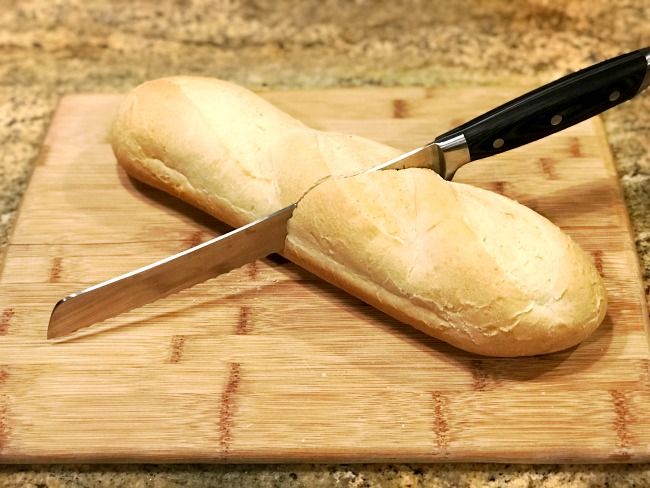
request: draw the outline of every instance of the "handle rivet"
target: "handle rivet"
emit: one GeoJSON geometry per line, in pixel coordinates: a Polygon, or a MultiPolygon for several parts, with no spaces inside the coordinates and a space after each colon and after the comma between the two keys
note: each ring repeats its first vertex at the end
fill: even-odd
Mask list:
{"type": "Polygon", "coordinates": [[[501,148],[504,144],[504,139],[500,138],[497,139],[493,141],[493,148],[497,149],[501,148]]]}
{"type": "Polygon", "coordinates": [[[551,118],[551,122],[550,120],[551,125],[556,126],[561,123],[563,119],[562,115],[558,114],[556,114],[551,118]]]}
{"type": "Polygon", "coordinates": [[[617,90],[612,91],[609,96],[609,101],[612,102],[613,102],[619,99],[620,97],[620,92],[617,90]]]}

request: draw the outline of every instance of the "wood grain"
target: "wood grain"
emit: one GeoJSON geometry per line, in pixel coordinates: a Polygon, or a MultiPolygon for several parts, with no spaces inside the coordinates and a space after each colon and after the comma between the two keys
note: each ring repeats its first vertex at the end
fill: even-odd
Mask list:
{"type": "MultiPolygon", "coordinates": [[[[517,199],[557,223],[590,253],[608,288],[610,307],[605,323],[582,345],[553,355],[520,359],[483,358],[454,349],[386,316],[277,256],[259,261],[89,329],[90,334],[60,343],[47,343],[45,336],[51,306],[63,295],[202,242],[228,228],[178,200],[129,179],[117,166],[106,139],[108,127],[120,96],[80,95],[62,99],[25,197],[0,278],[0,462],[119,461],[430,461],[585,462],[650,461],[650,365],[646,307],[629,222],[600,120],[595,119],[532,145],[461,169],[457,178],[517,199]]],[[[523,91],[511,88],[463,89],[375,88],[320,91],[268,92],[263,96],[314,127],[359,134],[407,149],[523,91]]]]}

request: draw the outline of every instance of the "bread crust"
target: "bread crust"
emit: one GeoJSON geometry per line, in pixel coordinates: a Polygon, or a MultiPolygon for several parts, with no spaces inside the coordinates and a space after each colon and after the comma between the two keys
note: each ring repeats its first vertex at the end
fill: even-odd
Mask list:
{"type": "Polygon", "coordinates": [[[430,170],[414,169],[356,174],[400,153],[396,149],[354,136],[312,130],[251,92],[227,82],[205,78],[177,77],[151,81],[138,87],[123,101],[111,131],[111,141],[116,158],[131,176],[178,197],[233,226],[242,225],[300,200],[289,225],[285,256],[306,269],[399,320],[462,349],[483,355],[510,357],[550,353],[576,345],[590,335],[605,317],[607,300],[604,285],[588,255],[546,218],[503,196],[463,184],[446,182],[430,170]]]}

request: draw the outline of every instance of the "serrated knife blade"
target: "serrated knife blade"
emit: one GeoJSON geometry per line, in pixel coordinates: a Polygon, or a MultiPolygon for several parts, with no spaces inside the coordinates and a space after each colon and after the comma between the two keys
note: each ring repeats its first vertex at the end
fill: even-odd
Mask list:
{"type": "MultiPolygon", "coordinates": [[[[282,252],[287,234],[287,224],[298,203],[294,203],[268,216],[186,250],[130,272],[108,280],[67,296],[57,302],[51,314],[47,332],[47,339],[56,339],[164,297],[233,270],[249,262],[263,258],[273,253],[282,252]]],[[[437,157],[437,149],[429,144],[374,167],[369,171],[400,168],[406,165],[433,166],[437,157]]]]}

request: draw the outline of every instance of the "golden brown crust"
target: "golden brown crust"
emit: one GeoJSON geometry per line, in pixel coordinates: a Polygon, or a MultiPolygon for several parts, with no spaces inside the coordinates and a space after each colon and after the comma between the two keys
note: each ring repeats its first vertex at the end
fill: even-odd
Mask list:
{"type": "Polygon", "coordinates": [[[466,350],[491,356],[517,356],[547,353],[573,346],[588,336],[602,321],[607,306],[604,285],[587,255],[554,225],[529,209],[499,195],[465,185],[446,182],[430,171],[419,169],[380,172],[327,180],[327,176],[353,174],[400,153],[395,149],[357,137],[317,131],[306,127],[247,90],[222,81],[202,78],[171,78],[145,83],[132,92],[122,104],[112,130],[112,144],[118,161],[132,176],[183,199],[235,227],[268,214],[302,198],[290,222],[285,255],[301,266],[405,323],[466,350]]]}

